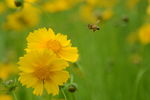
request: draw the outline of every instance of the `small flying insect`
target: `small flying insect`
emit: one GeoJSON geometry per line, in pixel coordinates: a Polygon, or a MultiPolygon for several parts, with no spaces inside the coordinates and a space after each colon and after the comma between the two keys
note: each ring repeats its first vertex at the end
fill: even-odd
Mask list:
{"type": "Polygon", "coordinates": [[[98,25],[100,22],[100,20],[96,20],[98,21],[94,24],[88,24],[88,27],[91,31],[92,29],[94,33],[96,31],[101,29],[100,28],[98,25]]]}

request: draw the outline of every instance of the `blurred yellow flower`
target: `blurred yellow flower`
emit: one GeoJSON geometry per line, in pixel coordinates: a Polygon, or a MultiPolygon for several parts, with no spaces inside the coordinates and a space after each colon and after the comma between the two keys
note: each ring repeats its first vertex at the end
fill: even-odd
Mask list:
{"type": "Polygon", "coordinates": [[[39,22],[39,16],[40,12],[39,9],[36,8],[28,4],[24,5],[24,8],[20,11],[18,11],[14,13],[7,16],[6,23],[4,23],[4,28],[7,29],[21,30],[29,27],[32,27],[38,24],[39,22]]]}
{"type": "Polygon", "coordinates": [[[17,69],[17,67],[13,64],[9,63],[11,64],[8,63],[4,64],[5,63],[1,63],[0,66],[0,79],[5,80],[9,78],[11,76],[9,75],[16,74],[18,72],[17,69]]]}
{"type": "Polygon", "coordinates": [[[150,17],[150,3],[147,9],[147,13],[150,17]]]}
{"type": "Polygon", "coordinates": [[[82,0],[52,0],[54,1],[45,2],[47,3],[43,4],[43,9],[48,12],[52,13],[62,11],[67,10],[71,8],[80,1],[82,0]]]}
{"type": "MultiPolygon", "coordinates": [[[[15,0],[10,0],[5,0],[7,7],[12,8],[17,8],[15,4],[15,0]]],[[[25,1],[21,0],[16,0],[17,1],[23,1],[24,6],[25,5],[31,3],[38,1],[36,0],[23,0],[25,1]]]]}
{"type": "Polygon", "coordinates": [[[0,96],[0,100],[13,100],[12,96],[4,94],[1,94],[0,96]]]}
{"type": "Polygon", "coordinates": [[[33,3],[38,1],[40,0],[24,0],[26,4],[27,3],[33,3]]]}
{"type": "Polygon", "coordinates": [[[62,0],[56,0],[56,1],[52,3],[53,2],[48,2],[43,5],[44,10],[51,13],[61,11],[66,10],[71,7],[69,6],[71,5],[68,5],[66,1],[62,0]]]}
{"type": "Polygon", "coordinates": [[[127,8],[132,9],[138,4],[139,0],[127,0],[127,4],[126,2],[127,8]]]}
{"type": "Polygon", "coordinates": [[[86,0],[86,3],[89,5],[91,5],[95,6],[97,4],[98,0],[86,0]]]}
{"type": "Polygon", "coordinates": [[[91,22],[92,23],[96,21],[96,18],[93,12],[93,10],[94,10],[92,6],[88,5],[84,5],[86,6],[82,6],[80,9],[80,14],[81,18],[85,21],[91,22]]]}
{"type": "Polygon", "coordinates": [[[96,21],[98,16],[102,17],[103,20],[107,20],[111,18],[113,15],[113,11],[112,9],[117,2],[119,0],[108,0],[110,1],[104,0],[86,0],[84,5],[82,7],[81,5],[80,12],[81,18],[85,21],[91,22],[92,23],[96,21]],[[100,9],[101,8],[103,9],[100,9]]]}
{"type": "Polygon", "coordinates": [[[110,8],[114,7],[115,4],[117,4],[118,0],[97,0],[97,5],[101,7],[102,8],[110,8]]]}
{"type": "Polygon", "coordinates": [[[64,70],[67,66],[68,68],[68,63],[64,60],[60,58],[57,57],[53,52],[48,50],[43,50],[45,51],[32,51],[26,54],[24,57],[20,58],[20,60],[18,64],[21,66],[19,68],[21,72],[20,75],[19,80],[22,84],[27,86],[27,88],[31,87],[34,88],[34,89],[33,93],[36,95],[42,95],[44,89],[46,89],[46,90],[48,93],[49,94],[57,95],[59,92],[59,86],[64,84],[68,79],[69,78],[69,74],[68,72],[64,70]]]}
{"type": "Polygon", "coordinates": [[[0,14],[2,14],[5,10],[6,8],[4,3],[2,2],[0,2],[0,14]]]}
{"type": "Polygon", "coordinates": [[[139,31],[139,38],[141,42],[141,43],[145,44],[149,44],[150,42],[150,24],[146,24],[142,26],[139,31]]]}
{"type": "Polygon", "coordinates": [[[12,8],[16,8],[14,1],[15,0],[5,0],[7,7],[12,8]]]}
{"type": "Polygon", "coordinates": [[[72,47],[72,45],[70,41],[71,40],[67,40],[67,35],[62,35],[64,34],[59,33],[55,35],[54,31],[51,29],[41,28],[37,30],[36,29],[33,33],[32,31],[27,38],[28,46],[26,50],[29,52],[29,51],[36,50],[41,50],[45,49],[52,50],[57,56],[62,58],[63,59],[68,61],[75,62],[78,60],[78,51],[77,47],[72,47]]]}
{"type": "Polygon", "coordinates": [[[113,15],[113,11],[111,9],[107,9],[103,11],[102,14],[102,19],[105,20],[109,20],[113,15]]]}
{"type": "Polygon", "coordinates": [[[118,0],[87,0],[85,1],[87,5],[90,5],[94,7],[108,8],[111,8],[116,4],[118,0]]]}

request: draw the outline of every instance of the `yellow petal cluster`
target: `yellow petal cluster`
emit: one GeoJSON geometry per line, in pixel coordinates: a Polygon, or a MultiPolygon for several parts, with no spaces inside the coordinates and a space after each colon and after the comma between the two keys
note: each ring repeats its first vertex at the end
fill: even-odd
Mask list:
{"type": "Polygon", "coordinates": [[[49,94],[57,95],[59,92],[59,86],[65,85],[63,84],[66,83],[69,78],[69,73],[65,70],[69,65],[68,61],[74,62],[77,61],[78,57],[78,51],[76,47],[72,47],[70,40],[67,40],[67,36],[60,33],[56,34],[54,33],[52,29],[41,28],[37,30],[36,29],[33,33],[32,31],[27,38],[28,43],[26,48],[27,54],[26,54],[22,57],[20,59],[18,63],[19,65],[20,74],[19,80],[22,84],[28,88],[30,87],[34,88],[34,89],[33,93],[36,95],[42,95],[44,88],[47,92],[49,94]]]}
{"type": "Polygon", "coordinates": [[[55,34],[53,30],[49,28],[50,29],[43,28],[41,28],[33,32],[30,32],[29,36],[27,38],[27,42],[28,42],[27,46],[28,46],[26,50],[28,51],[37,50],[42,50],[46,49],[51,50],[59,57],[67,61],[74,62],[76,62],[78,59],[78,51],[77,47],[72,47],[71,41],[69,40],[67,40],[67,35],[64,35],[60,33],[56,34],[55,34]]]}

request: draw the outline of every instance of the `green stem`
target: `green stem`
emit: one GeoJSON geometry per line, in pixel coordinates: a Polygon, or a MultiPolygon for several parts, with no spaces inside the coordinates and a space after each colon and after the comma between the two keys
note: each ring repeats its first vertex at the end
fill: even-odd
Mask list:
{"type": "Polygon", "coordinates": [[[63,89],[61,87],[61,91],[64,97],[64,100],[68,100],[67,99],[66,95],[63,89]]]}
{"type": "Polygon", "coordinates": [[[70,78],[70,83],[73,83],[74,78],[72,74],[70,78]]]}
{"type": "Polygon", "coordinates": [[[136,96],[137,97],[138,88],[140,83],[140,82],[142,79],[144,75],[149,69],[145,68],[147,69],[142,69],[138,74],[136,80],[135,86],[135,90],[133,96],[133,100],[137,100],[136,96]]]}
{"type": "Polygon", "coordinates": [[[15,92],[14,91],[12,92],[15,100],[18,100],[15,92]]]}

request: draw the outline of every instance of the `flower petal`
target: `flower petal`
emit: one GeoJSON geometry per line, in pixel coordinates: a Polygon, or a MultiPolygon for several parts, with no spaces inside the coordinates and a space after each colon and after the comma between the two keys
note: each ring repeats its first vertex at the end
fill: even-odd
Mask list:
{"type": "Polygon", "coordinates": [[[41,96],[43,92],[43,81],[39,81],[34,87],[34,89],[33,93],[38,96],[38,95],[41,96]]]}
{"type": "Polygon", "coordinates": [[[53,93],[51,94],[56,95],[59,93],[59,89],[58,85],[56,85],[53,81],[49,80],[50,81],[45,81],[44,83],[44,87],[48,93],[49,94],[53,93]]]}
{"type": "Polygon", "coordinates": [[[36,84],[37,84],[38,80],[38,79],[33,76],[32,74],[20,73],[20,75],[19,80],[22,84],[27,86],[27,88],[32,87],[36,84]]]}
{"type": "Polygon", "coordinates": [[[55,71],[57,72],[52,72],[51,75],[51,80],[53,80],[56,84],[61,85],[63,85],[69,78],[69,73],[66,71],[55,71]]]}
{"type": "Polygon", "coordinates": [[[79,54],[78,56],[78,51],[76,47],[67,47],[65,48],[64,48],[60,51],[58,55],[62,58],[68,61],[72,62],[76,62],[78,60],[79,54]]]}

